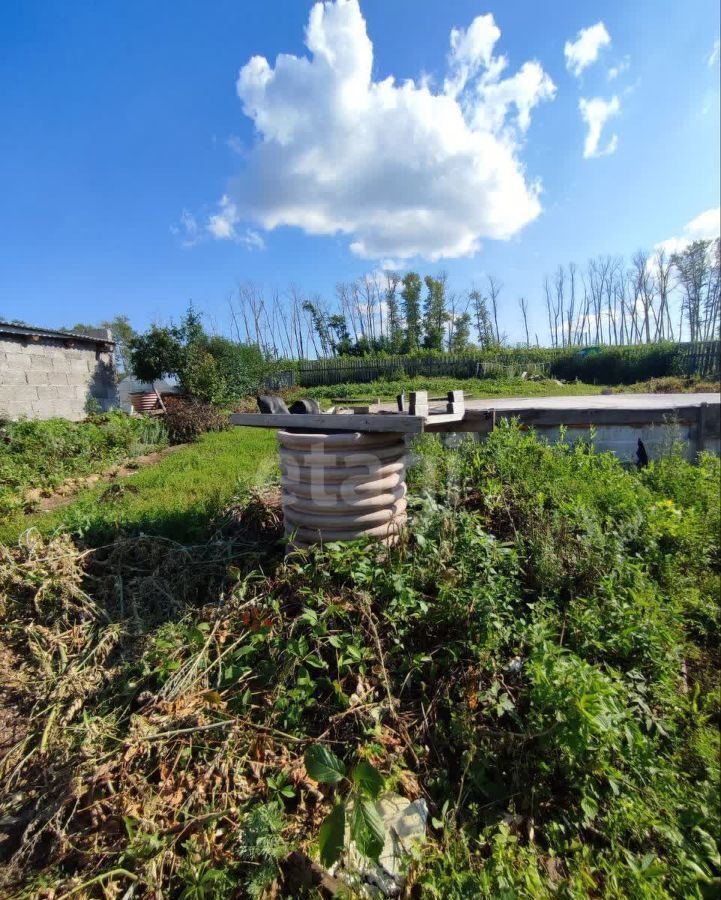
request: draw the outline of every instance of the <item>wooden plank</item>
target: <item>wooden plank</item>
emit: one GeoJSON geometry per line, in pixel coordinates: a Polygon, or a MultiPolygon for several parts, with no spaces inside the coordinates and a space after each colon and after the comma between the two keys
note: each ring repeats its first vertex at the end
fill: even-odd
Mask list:
{"type": "Polygon", "coordinates": [[[426,422],[425,431],[431,432],[484,433],[490,433],[494,427],[494,418],[493,411],[466,410],[465,415],[450,423],[436,421],[442,417],[432,417],[426,422]],[[469,417],[472,412],[473,418],[469,417]]]}
{"type": "Polygon", "coordinates": [[[443,431],[454,431],[459,430],[459,426],[463,425],[464,413],[440,413],[438,414],[431,414],[424,419],[424,431],[430,432],[443,431]]]}
{"type": "Polygon", "coordinates": [[[371,414],[340,415],[332,414],[310,414],[306,415],[280,414],[237,413],[230,416],[231,425],[281,429],[301,429],[305,431],[354,431],[389,432],[415,434],[420,433],[424,430],[424,418],[420,416],[381,413],[371,414]]]}

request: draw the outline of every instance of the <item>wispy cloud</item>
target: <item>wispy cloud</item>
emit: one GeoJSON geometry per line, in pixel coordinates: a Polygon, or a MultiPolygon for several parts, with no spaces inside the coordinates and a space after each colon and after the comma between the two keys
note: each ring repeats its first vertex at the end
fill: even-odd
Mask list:
{"type": "Polygon", "coordinates": [[[583,158],[593,158],[613,154],[617,148],[618,138],[614,132],[604,147],[600,146],[603,129],[608,119],[620,113],[620,102],[618,96],[613,96],[609,101],[599,98],[588,99],[580,98],[579,105],[581,115],[588,128],[584,144],[583,158]]]}
{"type": "Polygon", "coordinates": [[[719,60],[720,55],[721,51],[721,41],[717,38],[714,43],[710,54],[707,59],[707,65],[712,68],[719,60]]]}
{"type": "Polygon", "coordinates": [[[626,56],[617,64],[609,68],[607,72],[607,79],[610,81],[616,80],[620,75],[627,71],[630,67],[630,56],[626,56]]]}
{"type": "Polygon", "coordinates": [[[203,232],[194,215],[187,210],[184,209],[181,214],[178,223],[170,227],[171,233],[178,237],[181,243],[185,247],[192,247],[201,241],[203,237],[203,232]]]}
{"type": "Polygon", "coordinates": [[[217,211],[208,216],[204,224],[201,224],[195,216],[187,210],[182,211],[178,224],[171,226],[171,233],[177,236],[184,247],[191,247],[211,238],[218,240],[228,240],[244,246],[250,249],[263,250],[266,246],[265,240],[259,231],[249,227],[239,228],[240,220],[237,207],[225,194],[219,202],[217,211]]]}
{"type": "Polygon", "coordinates": [[[567,68],[575,77],[579,77],[586,68],[597,60],[601,49],[611,44],[611,38],[603,22],[599,21],[598,23],[580,30],[573,41],[566,41],[564,48],[564,53],[567,68]]]}

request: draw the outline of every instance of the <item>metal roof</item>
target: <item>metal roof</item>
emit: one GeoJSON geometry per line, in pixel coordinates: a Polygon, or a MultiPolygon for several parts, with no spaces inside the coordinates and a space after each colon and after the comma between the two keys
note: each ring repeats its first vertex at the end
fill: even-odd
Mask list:
{"type": "Polygon", "coordinates": [[[31,337],[56,339],[97,344],[114,344],[109,329],[99,329],[94,333],[85,333],[48,329],[22,324],[0,321],[0,334],[6,334],[21,337],[31,337]]]}

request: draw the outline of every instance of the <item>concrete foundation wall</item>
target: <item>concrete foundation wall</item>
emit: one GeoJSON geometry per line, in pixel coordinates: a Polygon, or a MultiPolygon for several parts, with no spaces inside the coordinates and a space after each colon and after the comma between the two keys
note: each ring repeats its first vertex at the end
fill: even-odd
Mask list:
{"type": "MultiPolygon", "coordinates": [[[[674,443],[680,443],[688,460],[692,462],[696,460],[698,452],[697,430],[695,425],[683,424],[652,424],[643,426],[633,425],[617,425],[599,426],[595,428],[594,444],[598,451],[613,451],[622,462],[635,464],[637,460],[637,443],[640,438],[646,450],[649,460],[658,459],[668,455],[674,443]]],[[[592,433],[588,428],[566,427],[564,440],[571,445],[579,441],[589,442],[592,433]]],[[[560,439],[561,429],[557,426],[533,426],[537,436],[555,444],[560,439]]],[[[456,446],[469,435],[458,433],[444,435],[444,443],[448,446],[456,446]]],[[[707,438],[704,443],[704,450],[719,454],[721,441],[717,438],[707,438]]],[[[473,435],[477,440],[485,440],[486,434],[473,435]]]]}
{"type": "Polygon", "coordinates": [[[55,416],[76,420],[84,418],[89,412],[108,409],[117,405],[117,382],[112,351],[97,349],[104,345],[78,341],[72,348],[65,340],[42,337],[36,340],[4,335],[0,339],[0,415],[15,419],[22,417],[47,419],[55,416]]]}
{"type": "MultiPolygon", "coordinates": [[[[686,458],[690,461],[696,460],[698,451],[696,426],[687,424],[658,424],[645,426],[620,425],[598,426],[595,430],[595,447],[601,451],[612,451],[624,462],[636,463],[638,440],[643,441],[649,460],[659,459],[669,454],[674,443],[678,443],[683,447],[686,458]]],[[[589,429],[568,427],[565,432],[565,440],[571,444],[580,440],[587,441],[591,438],[589,429]]],[[[538,435],[553,443],[560,439],[560,429],[556,427],[546,427],[542,426],[535,429],[538,435]]],[[[719,452],[719,439],[707,439],[704,449],[715,453],[719,452]]]]}

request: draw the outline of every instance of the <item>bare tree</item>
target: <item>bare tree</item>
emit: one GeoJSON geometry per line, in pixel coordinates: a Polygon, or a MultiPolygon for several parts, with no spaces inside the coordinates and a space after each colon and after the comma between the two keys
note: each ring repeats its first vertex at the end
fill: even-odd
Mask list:
{"type": "Polygon", "coordinates": [[[570,262],[568,266],[570,294],[567,310],[567,343],[569,347],[575,342],[572,335],[575,315],[576,315],[576,290],[577,268],[575,263],[570,262]]]}
{"type": "Polygon", "coordinates": [[[674,339],[673,325],[670,314],[670,295],[672,287],[671,281],[673,265],[664,248],[659,248],[656,252],[654,259],[654,267],[655,289],[659,299],[659,312],[654,340],[674,339]]]}
{"type": "Polygon", "coordinates": [[[552,347],[557,347],[557,331],[554,327],[554,307],[551,288],[548,276],[546,276],[544,280],[544,289],[549,329],[549,337],[552,347]]]}
{"type": "Polygon", "coordinates": [[[501,344],[501,335],[498,323],[498,297],[503,286],[501,282],[489,275],[487,279],[491,308],[495,329],[496,343],[501,344]]]}
{"type": "Polygon", "coordinates": [[[563,347],[565,344],[564,321],[565,283],[565,273],[562,265],[557,268],[554,283],[555,292],[554,315],[554,333],[557,346],[559,342],[558,334],[559,332],[559,318],[560,320],[560,342],[563,347]]]}
{"type": "Polygon", "coordinates": [[[649,264],[649,254],[643,250],[637,250],[632,259],[632,269],[634,280],[634,292],[637,309],[639,304],[642,314],[642,322],[639,331],[647,344],[651,341],[651,318],[653,311],[654,287],[649,264]]]}
{"type": "Polygon", "coordinates": [[[528,305],[527,300],[523,297],[519,297],[519,303],[522,314],[523,321],[526,338],[526,346],[529,347],[530,345],[529,333],[528,324],[528,305]]]}

